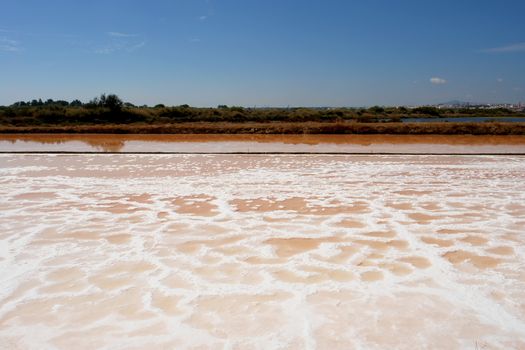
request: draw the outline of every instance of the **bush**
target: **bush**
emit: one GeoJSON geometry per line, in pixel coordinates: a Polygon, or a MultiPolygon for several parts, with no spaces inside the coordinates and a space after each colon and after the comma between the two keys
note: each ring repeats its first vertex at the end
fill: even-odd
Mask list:
{"type": "Polygon", "coordinates": [[[420,114],[432,116],[440,116],[440,110],[434,107],[431,107],[425,106],[423,107],[419,107],[412,110],[412,112],[416,114],[420,114]]]}
{"type": "Polygon", "coordinates": [[[386,112],[384,111],[386,110],[382,107],[378,106],[373,106],[368,109],[369,112],[377,114],[382,113],[386,112]]]}

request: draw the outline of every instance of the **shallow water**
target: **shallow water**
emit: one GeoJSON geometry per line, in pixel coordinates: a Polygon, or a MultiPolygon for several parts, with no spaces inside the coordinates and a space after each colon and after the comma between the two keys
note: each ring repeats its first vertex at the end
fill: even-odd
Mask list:
{"type": "Polygon", "coordinates": [[[226,349],[420,349],[516,349],[525,347],[525,158],[518,156],[384,156],[143,155],[0,155],[0,343],[6,349],[226,349]]]}
{"type": "Polygon", "coordinates": [[[474,116],[472,117],[440,117],[418,118],[401,118],[401,121],[407,123],[413,122],[417,123],[439,122],[464,122],[462,123],[471,122],[477,122],[475,123],[484,122],[489,122],[496,121],[494,122],[517,123],[521,123],[525,122],[525,117],[486,117],[474,116]]]}
{"type": "Polygon", "coordinates": [[[0,134],[0,152],[153,152],[204,153],[215,152],[219,153],[252,152],[302,152],[325,153],[464,153],[472,154],[487,153],[503,154],[516,153],[525,153],[525,136],[426,135],[261,135],[245,135],[241,134],[229,135],[214,134],[198,135],[134,135],[72,134],[0,134]]]}

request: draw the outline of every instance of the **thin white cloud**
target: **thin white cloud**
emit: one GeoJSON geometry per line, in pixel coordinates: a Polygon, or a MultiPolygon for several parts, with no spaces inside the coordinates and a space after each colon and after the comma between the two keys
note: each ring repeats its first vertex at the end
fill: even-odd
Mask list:
{"type": "Polygon", "coordinates": [[[518,43],[500,47],[497,47],[481,50],[481,52],[488,53],[506,53],[521,52],[525,52],[525,42],[520,42],[522,43],[518,43]]]}
{"type": "Polygon", "coordinates": [[[199,20],[203,21],[207,19],[209,17],[205,15],[202,16],[201,17],[200,15],[199,20]]]}
{"type": "Polygon", "coordinates": [[[130,34],[119,32],[107,32],[108,35],[112,37],[121,38],[127,38],[136,37],[139,35],[134,34],[130,34]]]}
{"type": "Polygon", "coordinates": [[[21,49],[18,41],[9,39],[9,38],[4,37],[0,37],[0,51],[9,52],[19,52],[21,49]]]}
{"type": "Polygon", "coordinates": [[[442,85],[447,83],[447,81],[445,79],[437,77],[433,77],[429,80],[431,84],[438,85],[442,85]]]}
{"type": "Polygon", "coordinates": [[[114,46],[105,46],[107,47],[103,47],[94,49],[94,53],[99,54],[107,55],[119,50],[120,49],[114,46]]]}
{"type": "Polygon", "coordinates": [[[131,52],[136,51],[140,49],[146,45],[146,41],[141,39],[139,35],[135,34],[129,34],[118,32],[107,32],[106,34],[110,37],[109,42],[94,49],[93,48],[93,53],[106,55],[115,53],[120,52],[131,52]]]}
{"type": "Polygon", "coordinates": [[[495,80],[499,83],[502,83],[504,80],[502,78],[498,78],[495,80]]]}
{"type": "Polygon", "coordinates": [[[129,52],[132,52],[140,49],[146,45],[146,42],[144,41],[141,42],[131,46],[125,49],[129,52]]]}

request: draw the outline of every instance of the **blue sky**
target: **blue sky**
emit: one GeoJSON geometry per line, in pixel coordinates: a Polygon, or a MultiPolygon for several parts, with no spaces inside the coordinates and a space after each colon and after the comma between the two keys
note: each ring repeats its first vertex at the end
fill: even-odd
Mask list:
{"type": "Polygon", "coordinates": [[[320,0],[316,1],[274,0],[0,0],[0,105],[36,98],[79,99],[86,101],[104,92],[114,93],[136,104],[189,104],[195,106],[215,106],[219,104],[253,106],[347,106],[428,104],[456,99],[477,102],[525,102],[525,0],[320,0]]]}

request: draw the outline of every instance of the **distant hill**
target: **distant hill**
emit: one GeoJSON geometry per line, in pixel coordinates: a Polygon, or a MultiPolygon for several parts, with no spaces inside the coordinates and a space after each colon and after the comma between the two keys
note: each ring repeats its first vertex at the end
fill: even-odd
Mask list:
{"type": "Polygon", "coordinates": [[[451,100],[453,101],[444,102],[437,105],[441,105],[456,106],[463,107],[461,106],[477,105],[481,105],[480,103],[476,103],[468,102],[457,100],[451,100]]]}

